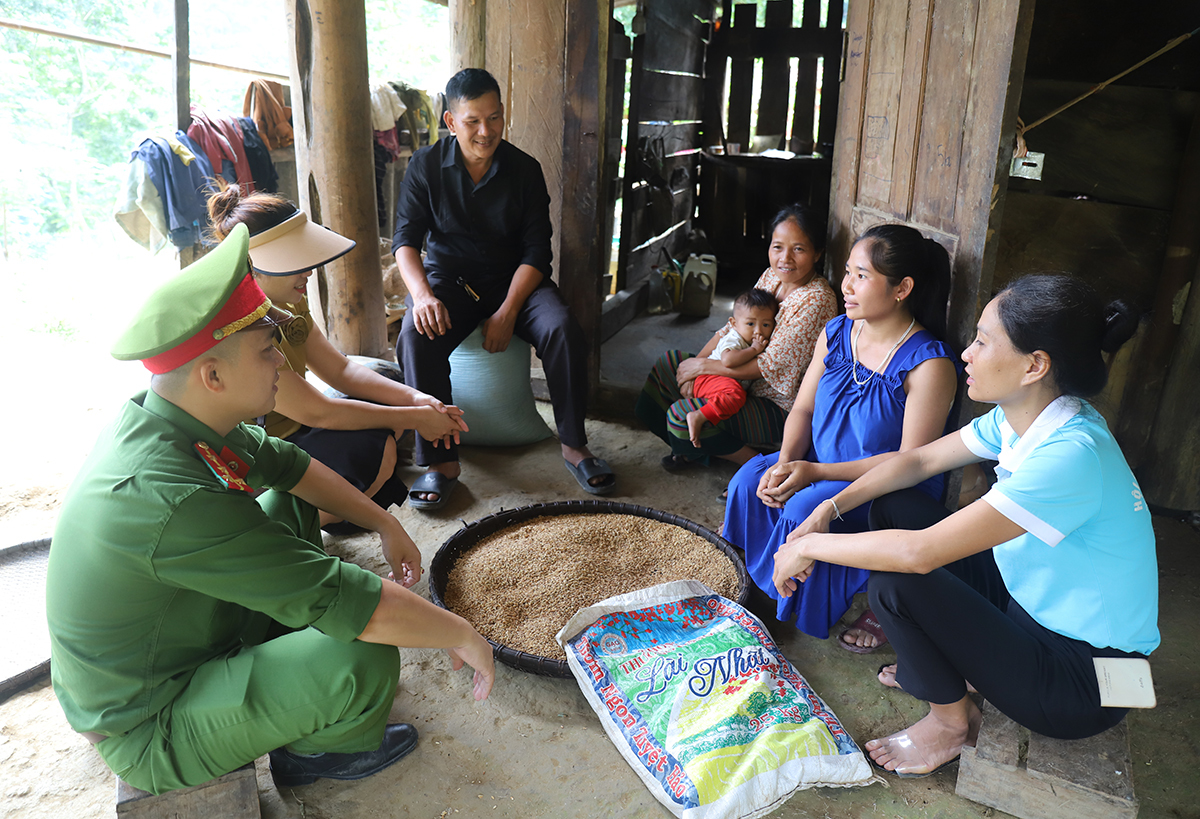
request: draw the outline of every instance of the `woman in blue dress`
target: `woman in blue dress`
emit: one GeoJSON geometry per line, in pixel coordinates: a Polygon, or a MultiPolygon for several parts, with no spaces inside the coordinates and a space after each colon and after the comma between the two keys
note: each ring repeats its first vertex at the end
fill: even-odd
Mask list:
{"type": "MultiPolygon", "coordinates": [[[[865,232],[852,247],[841,286],[847,312],[826,325],[785,426],[783,443],[778,454],[757,456],[745,464],[730,482],[723,536],[745,551],[747,568],[757,586],[773,597],[777,597],[772,580],[775,553],[787,537],[814,509],[878,463],[937,439],[943,434],[956,389],[957,371],[951,352],[942,341],[950,273],[949,256],[939,244],[906,225],[880,225],[865,232]]],[[[821,563],[800,592],[779,599],[776,617],[815,637],[824,638],[849,607],[854,595],[866,589],[868,571],[821,563]]],[[[862,654],[887,642],[869,611],[839,639],[842,646],[862,654]]],[[[867,527],[866,509],[848,512],[834,523],[834,531],[864,531],[867,527]]],[[[936,475],[919,487],[933,498],[941,498],[942,477],[936,475]]]]}
{"type": "Polygon", "coordinates": [[[1142,660],[1158,646],[1158,577],[1154,535],[1145,499],[1105,421],[1084,398],[1102,391],[1108,376],[1101,352],[1115,352],[1137,327],[1137,312],[1119,301],[1105,305],[1090,286],[1065,276],[1029,276],[1014,281],[986,306],[978,322],[976,338],[963,354],[970,398],[997,406],[959,431],[877,466],[815,510],[777,552],[774,583],[784,597],[807,584],[815,560],[871,571],[869,598],[897,652],[897,665],[880,669],[879,680],[931,703],[929,714],[903,731],[864,744],[876,764],[901,776],[923,776],[956,759],[964,745],[974,745],[982,715],[967,693],[967,682],[1012,720],[1040,734],[1070,740],[1094,735],[1120,722],[1127,709],[1102,704],[1095,658],[1119,665],[1130,659],[1142,660]],[[930,476],[984,460],[997,460],[997,482],[983,497],[953,513],[908,488],[930,476]],[[870,503],[872,532],[830,535],[829,519],[870,503]]]}

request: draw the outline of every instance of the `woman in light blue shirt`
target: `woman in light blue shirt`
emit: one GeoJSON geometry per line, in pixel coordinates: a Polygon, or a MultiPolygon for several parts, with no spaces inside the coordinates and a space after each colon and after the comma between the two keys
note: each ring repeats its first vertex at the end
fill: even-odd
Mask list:
{"type": "Polygon", "coordinates": [[[880,464],[819,507],[791,533],[775,557],[774,582],[781,595],[792,595],[818,560],[871,570],[869,600],[897,652],[897,666],[880,670],[880,681],[931,702],[930,714],[907,729],[865,744],[876,764],[901,776],[925,776],[957,758],[963,745],[974,745],[982,715],[967,694],[969,683],[1008,717],[1038,733],[1069,740],[1094,735],[1120,722],[1126,710],[1101,706],[1093,657],[1145,657],[1159,644],[1157,569],[1152,524],[1141,491],[1103,419],[1083,398],[1102,391],[1108,375],[1101,353],[1115,351],[1136,330],[1136,313],[1122,301],[1105,305],[1088,285],[1066,276],[1028,276],[1013,282],[984,308],[973,343],[964,353],[969,397],[997,406],[958,432],[880,464]],[[930,476],[982,460],[998,461],[996,484],[982,499],[952,514],[911,487],[930,476]],[[828,534],[830,521],[871,500],[871,533],[828,534]]]}

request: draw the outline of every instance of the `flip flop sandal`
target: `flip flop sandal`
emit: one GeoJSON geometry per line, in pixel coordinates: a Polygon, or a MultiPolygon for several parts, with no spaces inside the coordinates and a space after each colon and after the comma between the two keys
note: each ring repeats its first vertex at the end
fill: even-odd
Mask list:
{"type": "Polygon", "coordinates": [[[450,478],[435,470],[431,470],[420,476],[408,491],[407,501],[412,508],[420,510],[436,510],[446,505],[453,490],[458,483],[458,478],[450,478]],[[423,499],[415,496],[421,493],[437,494],[438,498],[434,500],[423,499]]]}
{"type": "Polygon", "coordinates": [[[867,654],[872,653],[888,644],[888,639],[881,626],[870,609],[867,609],[853,624],[842,631],[838,637],[838,645],[844,649],[857,654],[867,654]],[[843,639],[848,632],[855,629],[867,632],[876,638],[877,644],[871,647],[858,646],[843,639]]]}
{"type": "MultiPolygon", "coordinates": [[[[602,459],[593,457],[582,459],[577,465],[573,465],[564,459],[565,465],[575,478],[580,487],[590,494],[599,495],[609,494],[615,487],[615,475],[607,463],[602,459]],[[591,483],[591,479],[599,477],[606,479],[595,485],[591,483]]],[[[416,490],[415,484],[414,487],[412,491],[416,490]]]]}
{"type": "Polygon", "coordinates": [[[880,665],[876,673],[876,678],[880,683],[880,684],[893,690],[903,691],[904,690],[898,683],[894,685],[888,685],[879,680],[879,675],[882,674],[883,670],[888,667],[896,664],[896,662],[889,661],[880,665]]]}
{"type": "Polygon", "coordinates": [[[666,471],[674,473],[684,471],[703,466],[703,463],[699,460],[692,460],[682,455],[672,453],[661,458],[661,465],[666,471]]]}

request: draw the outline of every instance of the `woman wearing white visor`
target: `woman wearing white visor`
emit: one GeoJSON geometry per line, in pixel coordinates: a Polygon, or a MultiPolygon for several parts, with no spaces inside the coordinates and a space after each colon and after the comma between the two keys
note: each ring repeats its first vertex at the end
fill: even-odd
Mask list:
{"type": "MultiPolygon", "coordinates": [[[[276,194],[256,193],[243,197],[236,185],[227,185],[209,198],[208,207],[213,236],[220,241],[238,224],[246,224],[250,232],[250,256],[255,280],[271,301],[291,311],[297,317],[282,330],[278,345],[288,362],[281,368],[275,410],[260,421],[269,433],[292,442],[335,471],[386,509],[405,500],[407,488],[394,472],[397,462],[396,439],[409,428],[430,442],[457,441],[459,432],[467,429],[460,410],[349,360],[315,327],[307,305],[306,286],[313,269],[345,255],[355,247],[355,242],[310,221],[292,202],[276,194]],[[344,399],[328,397],[304,379],[309,369],[326,384],[349,397],[344,399]]],[[[322,511],[321,523],[326,527],[339,521],[322,511]]]]}

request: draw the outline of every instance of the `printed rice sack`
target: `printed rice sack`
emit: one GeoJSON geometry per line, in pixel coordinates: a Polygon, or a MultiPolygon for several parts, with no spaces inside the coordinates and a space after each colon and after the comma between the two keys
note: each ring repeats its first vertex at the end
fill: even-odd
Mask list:
{"type": "Polygon", "coordinates": [[[578,612],[556,636],[577,681],[619,751],[653,793],[675,816],[696,819],[760,817],[777,808],[796,791],[815,786],[867,785],[874,778],[866,758],[841,724],[776,646],[763,624],[738,604],[716,594],[699,581],[673,582],[610,598],[578,612]]]}

